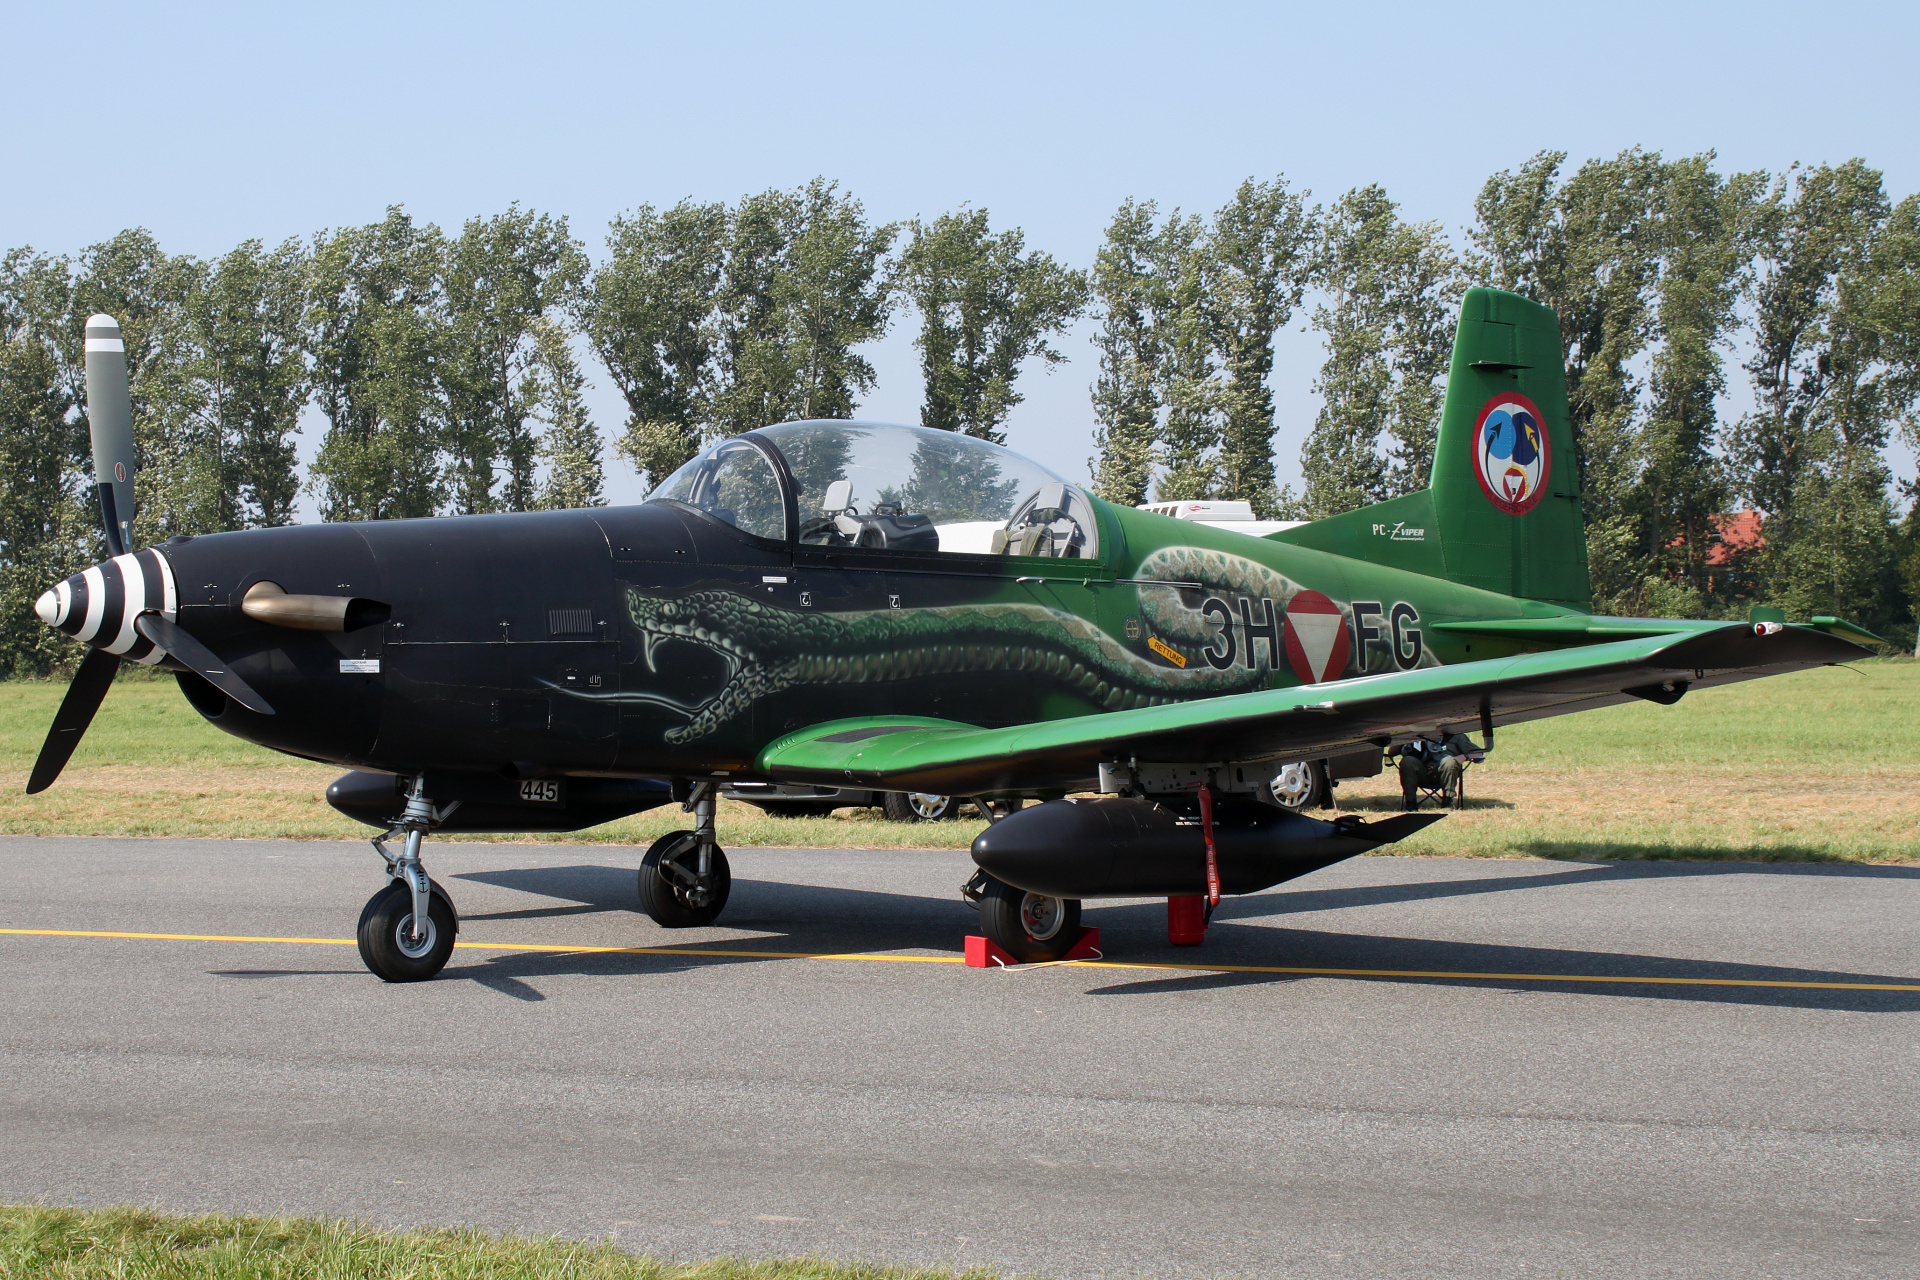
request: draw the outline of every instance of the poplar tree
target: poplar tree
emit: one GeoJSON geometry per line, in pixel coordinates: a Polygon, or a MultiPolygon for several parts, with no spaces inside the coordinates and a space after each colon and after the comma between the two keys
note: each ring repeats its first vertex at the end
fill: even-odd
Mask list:
{"type": "Polygon", "coordinates": [[[535,355],[535,331],[548,314],[572,306],[589,266],[581,246],[570,235],[566,220],[523,210],[517,204],[495,217],[471,219],[447,248],[443,291],[445,316],[438,370],[446,399],[447,480],[456,513],[530,510],[536,499],[537,437],[528,424],[533,405],[527,374],[535,355]]]}
{"type": "MultiPolygon", "coordinates": [[[[1853,162],[1836,171],[1816,170],[1802,178],[1794,203],[1807,202],[1806,218],[1786,216],[1786,261],[1809,269],[1794,273],[1806,281],[1825,273],[1825,285],[1811,291],[1815,318],[1802,333],[1803,356],[1794,400],[1805,409],[1797,424],[1768,421],[1764,398],[1733,456],[1770,461],[1761,450],[1790,440],[1795,446],[1789,487],[1765,477],[1776,510],[1769,511],[1760,559],[1762,596],[1796,616],[1825,613],[1851,617],[1872,628],[1888,626],[1913,607],[1899,568],[1902,551],[1889,492],[1890,474],[1883,451],[1896,424],[1911,439],[1918,378],[1914,357],[1920,342],[1920,201],[1912,196],[1888,210],[1875,172],[1853,162]],[[1805,240],[1804,252],[1792,252],[1793,239],[1805,240]]],[[[1770,271],[1763,248],[1762,285],[1754,328],[1777,337],[1791,326],[1794,305],[1782,271],[1770,271]]],[[[1762,395],[1780,379],[1764,364],[1754,380],[1762,395]]],[[[1757,344],[1755,365],[1766,352],[1757,344]]]]}
{"type": "Polygon", "coordinates": [[[38,621],[32,604],[43,590],[98,557],[99,519],[88,510],[82,484],[88,448],[83,424],[78,423],[69,354],[62,349],[71,303],[72,283],[67,260],[16,248],[0,259],[0,677],[46,674],[72,661],[79,646],[38,621]]]}
{"type": "Polygon", "coordinates": [[[1540,152],[1517,171],[1494,174],[1476,199],[1476,226],[1470,237],[1480,252],[1470,270],[1485,283],[1524,295],[1553,309],[1559,318],[1570,414],[1596,608],[1624,601],[1628,613],[1642,610],[1637,598],[1648,576],[1641,526],[1630,501],[1643,463],[1639,413],[1640,380],[1633,368],[1653,338],[1652,289],[1659,272],[1658,208],[1664,168],[1659,156],[1634,148],[1609,159],[1588,160],[1564,183],[1560,178],[1565,152],[1540,152]]]}
{"type": "Polygon", "coordinates": [[[1219,496],[1219,449],[1223,434],[1223,392],[1208,305],[1211,274],[1202,219],[1174,211],[1161,230],[1156,243],[1157,268],[1164,281],[1165,306],[1160,317],[1158,392],[1166,411],[1161,427],[1163,473],[1155,487],[1156,501],[1204,499],[1219,496]]]}
{"type": "Polygon", "coordinates": [[[1726,510],[1731,494],[1719,457],[1712,451],[1718,431],[1715,401],[1726,387],[1720,351],[1730,334],[1751,258],[1754,215],[1766,175],[1747,174],[1724,178],[1712,171],[1710,152],[1666,165],[1656,209],[1660,270],[1657,287],[1656,331],[1660,340],[1651,363],[1649,411],[1643,438],[1646,463],[1637,492],[1643,506],[1643,551],[1650,561],[1667,560],[1696,591],[1705,589],[1708,556],[1720,538],[1716,515],[1726,510]]]}
{"type": "Polygon", "coordinates": [[[1266,183],[1246,180],[1211,221],[1174,211],[1159,225],[1155,204],[1129,201],[1117,212],[1092,275],[1101,317],[1101,370],[1093,390],[1098,426],[1097,490],[1109,496],[1144,502],[1150,485],[1159,500],[1226,498],[1248,500],[1260,516],[1270,517],[1293,505],[1292,495],[1275,490],[1272,459],[1273,403],[1269,386],[1275,333],[1289,321],[1313,275],[1317,215],[1282,177],[1266,183]]]}
{"type": "Polygon", "coordinates": [[[1283,176],[1266,183],[1242,182],[1233,199],[1215,215],[1207,247],[1209,278],[1206,299],[1209,324],[1226,380],[1220,396],[1222,422],[1217,485],[1218,496],[1247,499],[1263,519],[1278,515],[1283,500],[1275,485],[1273,461],[1274,401],[1267,381],[1274,361],[1273,338],[1289,322],[1313,276],[1319,211],[1305,206],[1306,192],[1293,192],[1283,176]]]}
{"type": "Polygon", "coordinates": [[[1036,358],[1051,369],[1067,359],[1047,342],[1083,312],[1088,291],[1085,276],[1062,265],[1041,251],[1024,252],[1024,233],[1017,227],[996,235],[990,231],[987,209],[942,215],[929,224],[915,220],[899,269],[900,286],[922,317],[922,329],[914,344],[920,349],[925,391],[921,425],[1004,443],[1003,424],[1012,408],[1024,399],[1013,387],[1025,360],[1036,358]]]}
{"type": "Polygon", "coordinates": [[[1164,315],[1171,297],[1161,270],[1155,203],[1126,200],[1110,222],[1090,275],[1099,326],[1093,341],[1098,352],[1098,372],[1092,388],[1097,456],[1089,462],[1094,492],[1110,502],[1131,506],[1146,502],[1156,460],[1160,396],[1159,381],[1164,315]]]}
{"type": "Polygon", "coordinates": [[[1444,393],[1443,382],[1451,343],[1446,322],[1457,308],[1461,285],[1460,270],[1437,223],[1405,224],[1383,188],[1375,185],[1350,191],[1328,211],[1323,231],[1320,284],[1328,299],[1313,314],[1329,352],[1315,384],[1324,401],[1303,451],[1304,508],[1313,519],[1373,503],[1425,486],[1444,393]]]}
{"type": "Polygon", "coordinates": [[[583,330],[627,404],[627,422],[615,447],[656,484],[692,457],[700,446],[707,403],[713,391],[716,330],[714,313],[727,247],[731,217],[724,203],[699,204],[687,199],[660,213],[648,204],[612,220],[607,238],[608,258],[593,276],[580,312],[583,330]]]}
{"type": "Polygon", "coordinates": [[[706,416],[707,434],[725,436],[790,419],[851,417],[857,396],[873,389],[875,375],[871,364],[854,349],[885,334],[892,289],[879,267],[898,232],[897,224],[868,225],[861,202],[821,177],[794,192],[770,191],[743,199],[733,214],[731,239],[718,300],[717,386],[706,416]]]}
{"type": "Polygon", "coordinates": [[[583,397],[587,383],[575,360],[566,330],[553,319],[543,318],[534,324],[534,360],[529,382],[536,419],[545,425],[539,437],[539,455],[547,470],[535,506],[543,510],[604,506],[600,435],[591,420],[583,397]]]}
{"type": "Polygon", "coordinates": [[[1748,331],[1753,353],[1745,364],[1756,399],[1756,409],[1739,420],[1729,432],[1730,455],[1744,493],[1757,508],[1772,515],[1786,515],[1800,474],[1809,461],[1813,411],[1822,401],[1835,370],[1828,342],[1842,274],[1857,280],[1866,271],[1876,231],[1890,214],[1880,174],[1856,158],[1838,167],[1794,168],[1778,179],[1757,212],[1755,272],[1748,296],[1753,315],[1748,331]]]}
{"type": "Polygon", "coordinates": [[[314,399],[329,425],[307,480],[327,521],[427,516],[437,512],[446,496],[438,457],[446,411],[437,365],[445,342],[440,289],[446,242],[436,226],[418,226],[396,205],[380,223],[321,234],[314,242],[307,321],[313,356],[314,399]]]}
{"type": "Polygon", "coordinates": [[[297,424],[309,390],[305,322],[308,259],[300,243],[290,240],[270,252],[251,239],[201,270],[185,304],[187,330],[192,347],[187,375],[196,389],[192,401],[203,428],[195,434],[215,454],[212,469],[220,488],[214,511],[215,529],[273,526],[292,524],[299,483],[295,472],[297,424]]]}
{"type": "Polygon", "coordinates": [[[126,354],[138,479],[134,537],[144,544],[175,535],[218,531],[230,523],[219,439],[201,413],[203,389],[192,378],[193,347],[187,313],[187,299],[199,286],[205,269],[189,257],[167,255],[148,231],[134,228],[85,249],[79,258],[64,342],[75,398],[84,418],[84,362],[80,347],[86,318],[93,313],[113,314],[120,323],[126,354]]]}

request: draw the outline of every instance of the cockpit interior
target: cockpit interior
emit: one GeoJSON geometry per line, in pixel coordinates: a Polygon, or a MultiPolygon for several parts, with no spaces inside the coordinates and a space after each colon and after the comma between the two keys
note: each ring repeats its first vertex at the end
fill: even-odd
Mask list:
{"type": "Polygon", "coordinates": [[[1004,447],[963,435],[919,427],[844,420],[811,420],[777,424],[716,443],[673,473],[646,500],[686,504],[758,538],[816,547],[949,554],[1089,559],[1098,555],[1098,525],[1086,494],[1043,467],[1004,447]]]}

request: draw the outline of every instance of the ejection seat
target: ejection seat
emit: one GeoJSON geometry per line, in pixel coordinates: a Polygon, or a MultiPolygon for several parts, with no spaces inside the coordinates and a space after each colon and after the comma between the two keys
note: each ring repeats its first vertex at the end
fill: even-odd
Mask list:
{"type": "Polygon", "coordinates": [[[822,513],[831,521],[825,531],[829,544],[867,549],[937,551],[940,545],[939,534],[928,515],[904,512],[898,503],[876,502],[869,513],[857,513],[851,502],[851,482],[841,478],[829,485],[822,506],[822,513]]]}
{"type": "Polygon", "coordinates": [[[992,553],[1019,556],[1079,558],[1089,554],[1088,532],[1071,512],[1069,490],[1063,482],[1052,482],[1041,488],[1029,504],[1009,521],[1007,527],[994,532],[990,547],[992,553]]]}

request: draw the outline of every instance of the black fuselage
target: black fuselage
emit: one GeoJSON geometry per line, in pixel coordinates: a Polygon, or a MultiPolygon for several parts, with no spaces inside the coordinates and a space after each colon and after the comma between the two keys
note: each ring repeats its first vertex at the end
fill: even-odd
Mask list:
{"type": "Polygon", "coordinates": [[[1093,679],[1064,651],[1024,653],[1006,634],[969,635],[968,622],[983,604],[1006,602],[1094,619],[1105,604],[1099,560],[1055,562],[1045,580],[1017,577],[1002,557],[818,549],[758,538],[677,502],[617,508],[292,527],[180,538],[163,546],[180,588],[179,619],[273,705],[276,716],[254,715],[191,673],[180,679],[195,708],[226,732],[297,756],[402,774],[433,770],[674,778],[750,772],[756,751],[780,733],[837,718],[874,714],[934,716],[993,726],[1125,705],[1130,695],[1093,679]],[[251,620],[239,608],[247,589],[266,580],[291,593],[352,596],[370,603],[354,616],[375,619],[341,632],[292,630],[251,620]]]}

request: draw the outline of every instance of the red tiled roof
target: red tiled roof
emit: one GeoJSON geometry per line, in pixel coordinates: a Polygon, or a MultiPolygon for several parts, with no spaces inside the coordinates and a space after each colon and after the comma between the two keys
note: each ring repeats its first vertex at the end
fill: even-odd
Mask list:
{"type": "MultiPolygon", "coordinates": [[[[1710,568],[1727,565],[1735,554],[1764,546],[1765,540],[1763,534],[1764,514],[1758,510],[1746,509],[1738,512],[1722,513],[1711,517],[1721,540],[1708,550],[1707,563],[1710,568]]],[[[1668,546],[1677,548],[1685,545],[1685,534],[1680,534],[1668,546]]]]}

